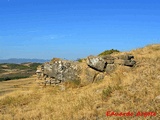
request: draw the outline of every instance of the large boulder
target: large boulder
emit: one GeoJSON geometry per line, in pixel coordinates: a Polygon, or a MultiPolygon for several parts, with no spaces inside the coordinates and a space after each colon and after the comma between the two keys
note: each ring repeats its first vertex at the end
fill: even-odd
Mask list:
{"type": "Polygon", "coordinates": [[[110,55],[104,55],[106,56],[102,56],[102,57],[105,61],[107,64],[113,64],[114,63],[114,59],[116,59],[110,55]]]}
{"type": "Polygon", "coordinates": [[[49,62],[45,62],[47,63],[44,63],[44,75],[46,75],[51,76],[52,74],[52,66],[49,62]]]}
{"type": "Polygon", "coordinates": [[[81,75],[85,76],[82,78],[86,80],[82,82],[86,83],[91,83],[101,80],[105,77],[105,73],[100,72],[93,69],[89,67],[85,67],[87,68],[85,69],[83,74],[81,75]]]}
{"type": "Polygon", "coordinates": [[[131,67],[135,65],[136,63],[136,61],[134,60],[125,60],[124,66],[125,65],[126,66],[130,66],[131,67]]]}
{"type": "Polygon", "coordinates": [[[134,56],[133,55],[123,54],[125,55],[121,55],[117,56],[118,59],[129,60],[134,59],[134,56]]]}
{"type": "Polygon", "coordinates": [[[87,59],[87,65],[96,70],[99,71],[103,72],[105,68],[106,64],[106,61],[101,57],[89,56],[87,59]]]}
{"type": "Polygon", "coordinates": [[[134,57],[135,56],[131,55],[123,54],[125,55],[120,55],[115,57],[114,64],[118,65],[116,64],[120,65],[129,66],[131,67],[135,65],[136,63],[136,62],[134,59],[133,61],[134,57]]]}
{"type": "Polygon", "coordinates": [[[81,68],[76,62],[64,60],[59,60],[52,62],[52,64],[48,63],[45,63],[44,66],[44,74],[50,76],[48,77],[54,78],[61,81],[73,80],[77,80],[79,79],[78,74],[80,74],[81,70],[81,68]]]}

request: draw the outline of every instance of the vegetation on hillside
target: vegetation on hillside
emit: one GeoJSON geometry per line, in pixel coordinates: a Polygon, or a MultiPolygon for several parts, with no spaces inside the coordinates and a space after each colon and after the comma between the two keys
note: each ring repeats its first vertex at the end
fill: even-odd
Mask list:
{"type": "Polygon", "coordinates": [[[0,82],[4,81],[13,80],[24,78],[27,78],[31,76],[32,75],[34,74],[28,73],[24,72],[26,73],[17,73],[9,74],[1,75],[0,80],[0,82]]]}
{"type": "MultiPolygon", "coordinates": [[[[107,75],[104,80],[91,84],[84,86],[80,86],[79,83],[74,85],[76,87],[68,87],[69,82],[66,87],[64,83],[64,85],[56,86],[48,86],[45,88],[36,84],[36,83],[31,86],[26,90],[22,88],[15,92],[0,97],[0,119],[8,120],[12,119],[19,120],[27,120],[31,119],[38,120],[53,120],[51,119],[60,120],[123,120],[127,119],[134,120],[146,120],[144,119],[153,120],[160,120],[160,100],[156,99],[160,94],[160,44],[152,45],[128,52],[134,56],[137,63],[135,67],[131,68],[123,66],[119,66],[115,71],[107,75]],[[133,112],[133,116],[106,116],[106,111],[112,111],[120,113],[133,112]],[[146,113],[155,112],[156,114],[154,117],[146,113]],[[138,112],[144,113],[140,116],[136,116],[137,111],[138,112]]],[[[119,54],[124,54],[122,53],[116,53],[119,54]]],[[[75,84],[72,83],[71,86],[75,84]]]]}
{"type": "Polygon", "coordinates": [[[2,63],[1,65],[0,63],[1,67],[1,68],[6,69],[19,69],[23,70],[24,69],[28,69],[30,67],[19,64],[7,63],[2,63]],[[6,65],[6,67],[4,67],[2,66],[6,65]]]}
{"type": "Polygon", "coordinates": [[[43,65],[40,63],[34,63],[30,64],[29,68],[32,70],[36,70],[39,65],[43,65]]]}
{"type": "MultiPolygon", "coordinates": [[[[26,66],[24,65],[25,63],[22,63],[22,64],[13,64],[13,63],[2,63],[2,64],[0,64],[0,69],[19,69],[19,70],[24,70],[24,69],[31,69],[31,70],[36,70],[36,69],[38,65],[41,65],[41,63],[28,63],[29,64],[29,66],[26,66]],[[6,66],[6,67],[3,67],[3,66],[6,66]]],[[[27,64],[27,63],[26,64],[27,64]]]]}
{"type": "Polygon", "coordinates": [[[38,66],[42,64],[40,63],[26,63],[18,64],[6,63],[2,63],[4,64],[0,64],[0,74],[1,72],[0,78],[0,82],[3,81],[18,79],[30,77],[31,75],[35,74],[35,72],[38,66]]]}
{"type": "Polygon", "coordinates": [[[84,60],[80,58],[76,58],[78,59],[75,61],[81,62],[84,60]]]}
{"type": "Polygon", "coordinates": [[[110,49],[112,50],[106,50],[98,55],[99,56],[109,55],[116,52],[120,52],[121,51],[114,49],[110,49]]]}

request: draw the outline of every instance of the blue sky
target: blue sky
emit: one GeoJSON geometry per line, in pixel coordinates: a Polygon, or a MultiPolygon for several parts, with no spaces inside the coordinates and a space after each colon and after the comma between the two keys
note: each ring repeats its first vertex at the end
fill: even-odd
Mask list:
{"type": "Polygon", "coordinates": [[[13,58],[35,58],[50,59],[56,57],[75,60],[76,59],[85,57],[89,55],[96,55],[105,50],[112,49],[117,49],[121,51],[128,51],[151,44],[160,43],[160,0],[0,0],[0,59],[13,58]]]}

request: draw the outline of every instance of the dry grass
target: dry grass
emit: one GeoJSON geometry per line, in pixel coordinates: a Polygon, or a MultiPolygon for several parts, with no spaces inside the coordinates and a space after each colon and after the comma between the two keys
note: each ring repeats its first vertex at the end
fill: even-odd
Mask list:
{"type": "Polygon", "coordinates": [[[8,93],[18,90],[18,91],[21,90],[25,90],[26,88],[26,90],[30,89],[31,85],[32,87],[34,82],[35,84],[35,79],[36,79],[34,75],[33,77],[20,79],[18,80],[14,80],[4,81],[0,82],[0,96],[4,96],[7,92],[8,93]]]}
{"type": "Polygon", "coordinates": [[[135,56],[135,60],[137,61],[137,65],[133,68],[131,68],[120,66],[116,69],[116,71],[106,76],[103,81],[91,84],[81,87],[80,86],[63,89],[65,85],[57,86],[48,86],[45,88],[37,84],[34,80],[35,77],[29,79],[34,81],[28,85],[27,89],[22,88],[25,86],[20,86],[18,90],[2,96],[0,98],[0,120],[38,120],[117,120],[122,120],[126,119],[139,120],[147,119],[160,120],[160,101],[156,101],[155,99],[160,93],[160,45],[151,45],[144,48],[142,48],[128,52],[135,56]],[[126,112],[130,111],[135,113],[139,111],[146,112],[157,112],[156,116],[152,117],[139,117],[135,116],[129,117],[115,117],[117,116],[108,117],[105,115],[107,111],[126,112]]]}

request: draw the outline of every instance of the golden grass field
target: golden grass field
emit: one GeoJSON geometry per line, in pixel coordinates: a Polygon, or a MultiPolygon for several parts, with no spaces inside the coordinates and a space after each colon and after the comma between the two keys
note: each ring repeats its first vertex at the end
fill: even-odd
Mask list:
{"type": "MultiPolygon", "coordinates": [[[[160,95],[160,44],[154,44],[156,45],[151,45],[128,52],[134,55],[137,62],[135,67],[131,68],[120,66],[113,72],[106,75],[105,79],[88,85],[75,86],[71,85],[49,86],[44,87],[35,80],[36,76],[20,80],[15,80],[0,82],[0,120],[160,120],[160,100],[155,98],[160,95]],[[145,112],[156,112],[156,116],[146,116],[148,117],[132,115],[134,116],[106,116],[106,111],[123,112],[129,112],[137,113],[138,111],[145,112]]],[[[122,52],[117,54],[123,54],[122,52]]]]}

